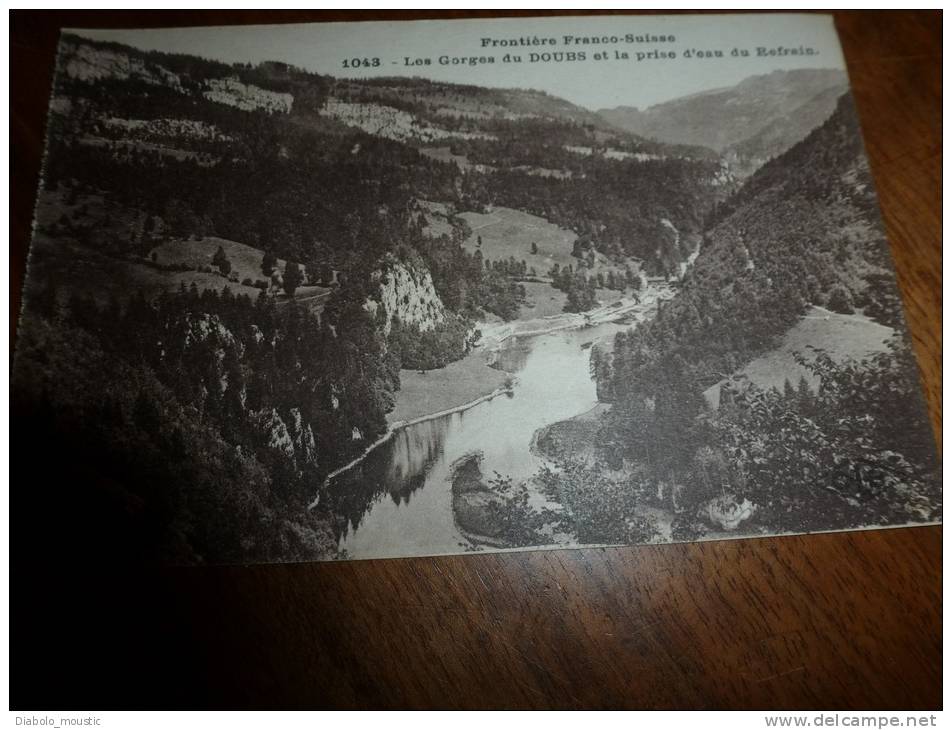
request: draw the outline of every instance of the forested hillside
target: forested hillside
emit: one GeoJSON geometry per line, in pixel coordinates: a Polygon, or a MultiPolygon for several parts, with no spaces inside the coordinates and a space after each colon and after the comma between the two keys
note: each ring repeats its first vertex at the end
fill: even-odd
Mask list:
{"type": "Polygon", "coordinates": [[[675,272],[711,209],[729,190],[722,167],[710,152],[649,142],[610,126],[593,113],[538,91],[485,89],[405,79],[340,80],[273,62],[234,66],[195,57],[151,52],[64,35],[51,99],[47,153],[15,372],[17,407],[58,452],[75,453],[68,430],[89,421],[83,448],[89,462],[107,465],[120,497],[145,505],[157,556],[184,561],[306,558],[333,554],[341,524],[321,498],[325,476],[361,453],[385,431],[403,367],[425,372],[463,357],[477,339],[480,320],[516,318],[525,302],[528,270],[514,257],[492,262],[463,247],[471,232],[460,213],[504,205],[541,216],[577,239],[578,264],[598,250],[603,268],[624,270],[640,258],[649,272],[675,272]],[[149,480],[133,480],[135,461],[151,464],[149,480]],[[433,206],[444,211],[441,230],[431,228],[433,206]],[[103,398],[105,373],[116,374],[103,398]]]}
{"type": "MultiPolygon", "coordinates": [[[[183,562],[305,559],[337,556],[374,495],[387,494],[389,482],[340,487],[334,475],[381,442],[404,380],[416,395],[439,391],[445,400],[426,414],[472,402],[506,382],[514,402],[519,379],[492,373],[482,337],[498,343],[515,331],[591,325],[592,312],[640,323],[566,351],[566,362],[590,363],[603,406],[586,418],[581,439],[562,426],[525,448],[558,448],[531,488],[563,508],[557,522],[574,540],[604,542],[691,537],[742,528],[755,533],[927,520],[937,515],[933,452],[919,425],[917,382],[856,118],[840,72],[805,71],[771,74],[647,110],[649,139],[566,101],[534,90],[480,88],[414,79],[336,79],[272,61],[251,66],[139,50],[65,35],[51,99],[48,146],[14,373],[15,410],[53,453],[97,466],[77,492],[51,473],[55,496],[87,515],[101,533],[143,533],[150,557],[183,562]],[[863,348],[795,351],[800,342],[820,342],[830,309],[841,332],[864,332],[863,348]],[[651,509],[674,517],[660,533],[651,509]],[[772,387],[747,376],[766,371],[772,387]]],[[[382,473],[402,484],[423,484],[428,460],[442,453],[434,443],[382,473]]],[[[517,505],[518,522],[533,510],[510,494],[499,504],[517,505]]],[[[593,385],[584,369],[579,393],[593,385]]]]}
{"type": "Polygon", "coordinates": [[[706,91],[665,102],[643,110],[627,107],[600,110],[599,114],[609,123],[636,134],[670,144],[700,145],[723,154],[740,173],[749,174],[770,158],[777,156],[805,137],[832,113],[838,97],[849,89],[845,72],[832,69],[793,69],[748,78],[733,86],[706,91]]]}
{"type": "Polygon", "coordinates": [[[722,527],[740,514],[749,529],[788,529],[799,524],[833,529],[882,520],[913,521],[933,516],[939,504],[931,433],[923,425],[921,396],[877,210],[876,201],[851,98],[843,96],[833,116],[805,140],[760,170],[712,216],[698,257],[677,297],[660,309],[655,319],[615,338],[613,354],[595,351],[592,360],[601,398],[614,405],[603,421],[599,439],[608,465],[638,465],[629,487],[676,510],[675,536],[689,537],[722,527]],[[801,360],[816,376],[820,388],[789,381],[781,392],[726,378],[757,356],[769,351],[802,316],[810,303],[858,317],[864,314],[896,331],[888,351],[871,358],[835,361],[823,352],[805,350],[801,360]],[[719,408],[712,411],[700,394],[723,382],[719,408]]]}
{"type": "Polygon", "coordinates": [[[532,91],[484,89],[404,79],[341,81],[273,63],[251,68],[152,53],[65,36],[52,107],[49,186],[75,179],[83,185],[106,190],[155,215],[175,217],[190,233],[213,230],[216,234],[275,251],[280,257],[302,262],[317,257],[348,260],[358,241],[362,259],[387,251],[406,228],[408,207],[415,198],[451,202],[464,209],[517,200],[535,211],[553,207],[546,202],[558,198],[559,223],[593,238],[594,245],[623,251],[657,263],[665,217],[683,231],[700,230],[700,211],[723,194],[718,176],[720,168],[709,152],[659,145],[608,127],[594,114],[547,95],[532,91]],[[433,159],[431,144],[448,143],[465,165],[433,159]],[[616,222],[602,231],[603,216],[616,222]],[[498,164],[508,174],[491,175],[498,164]],[[638,233],[625,235],[625,222],[638,233]]]}
{"type": "MultiPolygon", "coordinates": [[[[891,287],[881,285],[881,275],[889,273],[888,247],[878,222],[876,202],[851,97],[843,96],[834,115],[810,137],[765,166],[712,215],[702,241],[701,253],[688,273],[679,296],[662,310],[653,322],[632,334],[656,352],[684,360],[689,378],[708,386],[773,345],[776,338],[796,322],[809,302],[849,313],[868,304],[871,316],[892,327],[901,320],[900,302],[891,287]]],[[[619,384],[629,378],[620,374],[619,384]]]]}

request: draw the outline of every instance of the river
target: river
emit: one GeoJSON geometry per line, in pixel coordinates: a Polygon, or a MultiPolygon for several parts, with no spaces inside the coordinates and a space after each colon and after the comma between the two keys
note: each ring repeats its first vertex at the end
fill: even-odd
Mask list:
{"type": "Polygon", "coordinates": [[[456,553],[472,548],[456,526],[452,510],[451,465],[466,454],[482,453],[481,471],[489,477],[495,471],[518,482],[534,474],[542,462],[530,449],[534,433],[545,426],[585,412],[597,404],[595,385],[589,373],[590,344],[631,326],[611,322],[578,329],[568,329],[526,337],[511,338],[494,352],[495,366],[513,374],[517,380],[511,391],[468,409],[403,427],[352,468],[336,476],[328,486],[337,510],[347,516],[348,524],[338,546],[351,558],[362,558],[456,553]]]}

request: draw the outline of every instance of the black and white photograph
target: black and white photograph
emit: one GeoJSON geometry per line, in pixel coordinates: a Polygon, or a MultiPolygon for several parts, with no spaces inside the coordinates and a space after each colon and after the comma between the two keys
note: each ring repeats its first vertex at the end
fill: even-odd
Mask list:
{"type": "Polygon", "coordinates": [[[11,519],[40,526],[65,524],[115,558],[173,565],[275,563],[701,541],[941,523],[940,465],[845,65],[829,16],[564,18],[62,31],[49,103],[45,150],[12,374],[13,454],[27,440],[78,481],[13,485],[11,519]]]}

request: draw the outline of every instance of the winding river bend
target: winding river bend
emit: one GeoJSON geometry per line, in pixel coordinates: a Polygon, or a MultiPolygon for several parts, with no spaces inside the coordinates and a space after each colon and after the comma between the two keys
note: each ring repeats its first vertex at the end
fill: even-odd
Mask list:
{"type": "Polygon", "coordinates": [[[590,375],[590,344],[633,326],[609,322],[579,329],[567,329],[526,337],[510,338],[494,353],[496,366],[514,375],[517,380],[510,393],[501,395],[465,410],[405,426],[353,467],[335,477],[329,486],[338,510],[346,516],[348,523],[338,546],[351,558],[362,558],[462,552],[471,545],[454,524],[451,486],[452,464],[465,455],[482,453],[482,472],[489,476],[495,471],[519,481],[535,474],[542,461],[531,450],[532,437],[539,428],[587,411],[597,404],[595,385],[590,375]]]}

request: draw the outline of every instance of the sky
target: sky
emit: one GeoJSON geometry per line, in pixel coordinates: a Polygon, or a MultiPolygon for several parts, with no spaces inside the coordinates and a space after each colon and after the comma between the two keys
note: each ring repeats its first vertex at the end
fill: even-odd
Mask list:
{"type": "Polygon", "coordinates": [[[340,77],[421,76],[436,80],[493,87],[539,89],[592,110],[622,105],[644,107],[713,88],[731,86],[748,77],[786,68],[846,68],[830,15],[754,15],[622,16],[366,22],[132,30],[72,30],[89,38],[119,42],[147,50],[191,54],[228,62],[283,61],[314,72],[340,77]],[[529,54],[585,52],[585,61],[533,62],[529,54]],[[508,41],[554,39],[555,45],[505,47],[484,45],[484,40],[508,41]],[[812,47],[816,55],[756,55],[758,46],[766,49],[812,47]],[[495,57],[495,64],[444,65],[439,62],[443,58],[495,57]],[[625,42],[625,35],[675,36],[674,42],[625,42]],[[345,60],[379,59],[379,67],[344,68],[345,60]],[[564,36],[609,38],[602,44],[565,43],[564,36]],[[673,52],[676,58],[636,58],[636,53],[673,52]],[[406,59],[430,59],[430,65],[407,65],[406,59]],[[521,63],[503,63],[506,54],[522,56],[521,63]],[[721,52],[722,57],[698,57],[698,52],[721,52]],[[732,55],[732,49],[747,49],[749,56],[732,55]],[[615,59],[616,52],[629,54],[629,59],[615,59]],[[607,53],[608,59],[595,59],[595,53],[607,53]]]}

